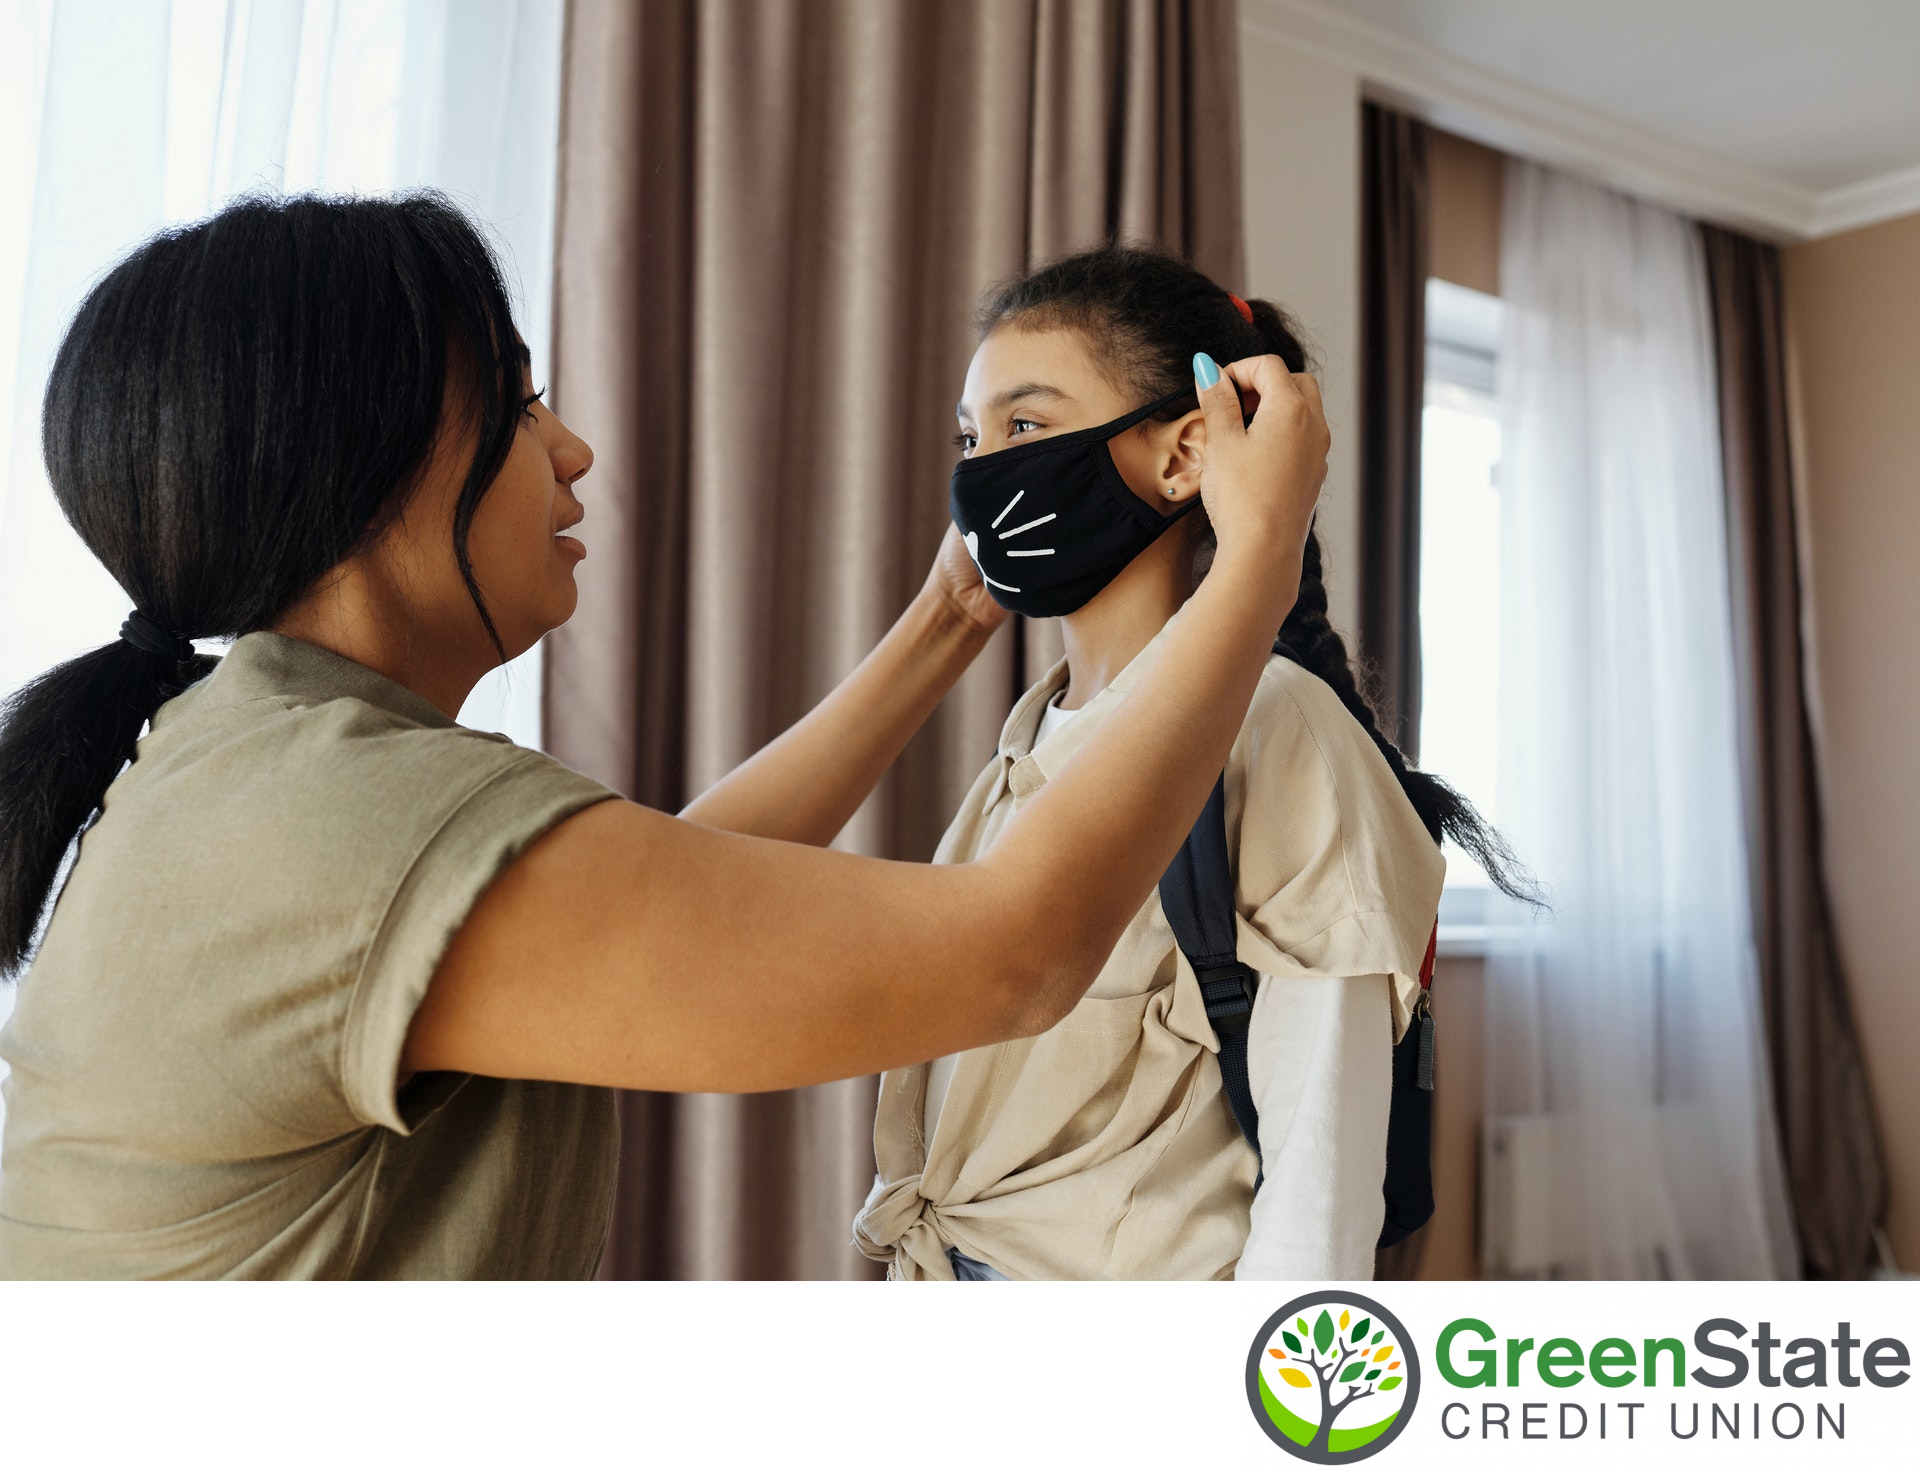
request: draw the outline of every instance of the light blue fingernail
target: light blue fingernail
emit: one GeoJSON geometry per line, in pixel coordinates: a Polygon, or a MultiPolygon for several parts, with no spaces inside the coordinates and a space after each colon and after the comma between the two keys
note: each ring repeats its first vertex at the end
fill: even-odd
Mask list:
{"type": "Polygon", "coordinates": [[[1194,354],[1193,369],[1197,385],[1202,391],[1216,385],[1220,378],[1220,371],[1214,360],[1205,351],[1194,354]]]}

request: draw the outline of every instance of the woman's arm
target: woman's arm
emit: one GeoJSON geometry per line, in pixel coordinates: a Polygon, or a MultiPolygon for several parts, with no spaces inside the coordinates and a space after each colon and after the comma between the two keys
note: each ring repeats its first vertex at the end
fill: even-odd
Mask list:
{"type": "Polygon", "coordinates": [[[605,802],[565,822],[520,857],[475,906],[442,960],[410,1032],[402,1067],[676,1090],[762,1090],[860,1074],[1043,1029],[1065,1013],[1088,985],[1181,842],[1222,767],[1297,585],[1305,532],[1324,472],[1327,437],[1314,383],[1266,357],[1233,366],[1200,396],[1210,424],[1205,496],[1220,542],[1214,565],[1155,660],[1104,725],[1007,826],[988,855],[970,865],[937,867],[884,861],[716,831],[623,803],[605,802]],[[1236,382],[1260,407],[1243,431],[1236,382]]]}
{"type": "Polygon", "coordinates": [[[867,658],[803,719],[688,805],[680,816],[709,828],[823,846],[833,840],[1006,616],[986,593],[956,531],[950,527],[922,591],[867,658]]]}
{"type": "Polygon", "coordinates": [[[1264,1178],[1253,1204],[1249,1237],[1236,1270],[1238,1279],[1323,1281],[1370,1279],[1383,1216],[1386,1140],[1392,1088],[1393,1018],[1388,976],[1259,978],[1249,1027],[1248,1072],[1257,1111],[1264,1178]]]}

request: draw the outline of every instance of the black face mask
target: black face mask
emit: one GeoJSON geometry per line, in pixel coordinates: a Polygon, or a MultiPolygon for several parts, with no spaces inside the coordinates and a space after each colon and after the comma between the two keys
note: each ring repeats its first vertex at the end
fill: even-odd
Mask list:
{"type": "Polygon", "coordinates": [[[1200,503],[1197,497],[1164,518],[1132,492],[1116,469],[1107,442],[1192,390],[1181,390],[1105,424],[958,462],[950,482],[950,511],[994,599],[1009,610],[1033,617],[1050,617],[1078,611],[1169,527],[1200,503]]]}

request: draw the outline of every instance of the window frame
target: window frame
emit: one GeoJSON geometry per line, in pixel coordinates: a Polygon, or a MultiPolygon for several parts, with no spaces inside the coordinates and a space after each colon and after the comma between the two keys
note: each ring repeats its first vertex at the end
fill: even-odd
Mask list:
{"type": "MultiPolygon", "coordinates": [[[[1432,276],[1426,283],[1422,459],[1425,455],[1424,411],[1436,405],[1499,418],[1498,365],[1503,306],[1499,298],[1432,276]]],[[[1443,956],[1486,956],[1492,940],[1491,888],[1484,883],[1460,883],[1455,877],[1457,867],[1451,864],[1440,902],[1438,920],[1438,953],[1443,956]]]]}

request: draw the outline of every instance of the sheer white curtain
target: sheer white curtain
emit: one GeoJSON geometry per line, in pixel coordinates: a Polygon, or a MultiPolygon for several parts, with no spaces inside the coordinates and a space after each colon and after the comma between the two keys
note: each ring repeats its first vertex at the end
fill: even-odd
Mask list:
{"type": "MultiPolygon", "coordinates": [[[[66,525],[43,478],[38,427],[43,384],[62,330],[91,281],[136,243],[159,228],[205,215],[235,194],[258,190],[375,193],[420,186],[442,188],[490,226],[517,291],[518,318],[540,378],[547,360],[563,0],[7,0],[0,4],[0,373],[0,697],[49,666],[114,637],[130,603],[66,525]]],[[[483,681],[461,714],[464,721],[539,744],[539,650],[483,681]]],[[[11,989],[0,983],[0,1019],[12,1004],[11,989]]]]}
{"type": "Polygon", "coordinates": [[[1508,166],[1502,251],[1503,595],[1500,822],[1551,891],[1551,916],[1511,915],[1489,963],[1489,1137],[1524,1157],[1527,1179],[1498,1207],[1508,1218],[1490,1238],[1490,1270],[1586,1277],[1770,1277],[1791,1273],[1795,1258],[1767,1087],[1740,804],[1725,530],[1712,339],[1702,249],[1691,222],[1558,173],[1514,160],[1508,166]]]}

